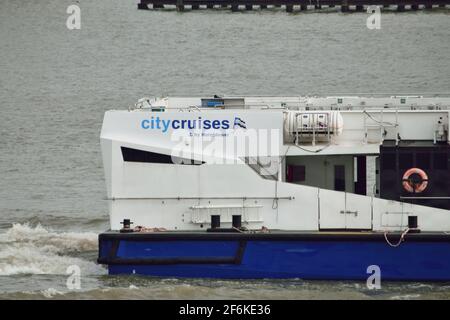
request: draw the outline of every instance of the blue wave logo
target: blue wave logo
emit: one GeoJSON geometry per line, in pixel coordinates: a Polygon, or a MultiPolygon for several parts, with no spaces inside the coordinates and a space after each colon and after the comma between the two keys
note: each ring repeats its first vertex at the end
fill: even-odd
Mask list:
{"type": "Polygon", "coordinates": [[[239,117],[235,117],[234,122],[233,128],[235,129],[238,128],[247,129],[246,122],[240,118],[239,117]]]}

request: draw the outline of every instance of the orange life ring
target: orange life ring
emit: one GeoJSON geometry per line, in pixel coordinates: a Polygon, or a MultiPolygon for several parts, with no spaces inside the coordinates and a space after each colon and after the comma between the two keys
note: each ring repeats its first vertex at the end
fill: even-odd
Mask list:
{"type": "Polygon", "coordinates": [[[414,193],[420,193],[424,191],[427,187],[428,183],[428,177],[426,173],[421,169],[417,168],[410,168],[404,173],[402,181],[403,187],[407,192],[414,193]],[[420,176],[420,182],[414,181],[416,180],[411,179],[412,174],[416,174],[420,176]]]}

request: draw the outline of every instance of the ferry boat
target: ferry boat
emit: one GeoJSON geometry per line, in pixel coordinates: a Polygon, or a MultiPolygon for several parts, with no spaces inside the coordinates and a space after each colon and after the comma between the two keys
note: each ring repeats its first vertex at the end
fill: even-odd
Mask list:
{"type": "Polygon", "coordinates": [[[449,134],[450,96],[436,95],[293,96],[289,97],[231,96],[181,97],[143,98],[126,110],[112,110],[105,113],[101,134],[101,142],[110,218],[110,230],[99,235],[99,263],[107,265],[110,274],[138,274],[162,277],[195,277],[245,279],[256,278],[346,279],[366,280],[375,266],[384,280],[450,281],[450,138],[449,134]]]}

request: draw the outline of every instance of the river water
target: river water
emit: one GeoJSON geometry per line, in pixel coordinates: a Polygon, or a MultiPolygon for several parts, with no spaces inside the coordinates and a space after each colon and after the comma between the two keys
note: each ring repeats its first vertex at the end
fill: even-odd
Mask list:
{"type": "Polygon", "coordinates": [[[277,10],[232,13],[227,10],[204,10],[180,13],[173,10],[147,11],[136,10],[136,0],[102,0],[77,2],[81,9],[81,30],[68,30],[66,9],[73,2],[56,0],[0,0],[0,298],[44,298],[121,298],[178,299],[183,298],[370,299],[450,298],[450,284],[416,283],[382,283],[382,290],[368,290],[363,282],[331,282],[293,280],[277,281],[239,281],[156,279],[141,277],[109,277],[104,268],[96,264],[97,234],[108,228],[107,204],[99,143],[99,134],[104,111],[113,108],[125,108],[141,96],[156,95],[232,94],[251,95],[287,95],[373,92],[424,93],[450,91],[450,9],[399,13],[382,13],[380,30],[369,30],[366,26],[367,13],[307,12],[292,14],[277,10]],[[66,285],[68,265],[78,265],[81,269],[81,290],[69,290],[66,285]]]}

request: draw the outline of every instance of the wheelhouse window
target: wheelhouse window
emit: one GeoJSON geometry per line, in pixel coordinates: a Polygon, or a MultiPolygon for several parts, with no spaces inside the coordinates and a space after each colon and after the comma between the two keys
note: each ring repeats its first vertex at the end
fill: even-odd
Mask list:
{"type": "Polygon", "coordinates": [[[434,167],[434,169],[441,170],[447,170],[448,166],[448,160],[447,155],[448,154],[439,152],[440,153],[435,153],[433,157],[434,167]]]}
{"type": "Polygon", "coordinates": [[[286,178],[287,182],[293,182],[291,183],[300,182],[304,182],[306,179],[306,173],[305,166],[303,165],[288,165],[287,168],[287,176],[286,178]]]}
{"type": "Polygon", "coordinates": [[[345,166],[343,165],[335,165],[334,168],[334,190],[339,191],[345,191],[345,166]]]}
{"type": "Polygon", "coordinates": [[[163,154],[141,150],[125,147],[121,147],[122,154],[124,162],[137,162],[146,163],[169,164],[197,165],[203,164],[204,162],[183,158],[177,158],[170,155],[163,154]]]}

